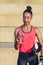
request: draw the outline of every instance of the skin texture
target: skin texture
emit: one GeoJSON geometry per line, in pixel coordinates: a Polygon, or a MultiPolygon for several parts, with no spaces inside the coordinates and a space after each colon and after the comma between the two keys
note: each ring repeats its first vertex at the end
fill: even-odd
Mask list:
{"type": "MultiPolygon", "coordinates": [[[[32,15],[28,12],[25,12],[23,16],[23,23],[25,24],[22,25],[24,33],[25,32],[29,32],[31,29],[31,24],[30,23],[32,19],[32,15]]],[[[36,26],[35,29],[36,36],[38,40],[42,46],[42,49],[41,52],[42,50],[41,54],[43,57],[43,42],[42,37],[40,31],[36,26]]],[[[17,28],[16,28],[14,32],[15,40],[15,49],[18,49],[20,45],[19,44],[19,40],[17,38],[17,34],[19,30],[20,27],[19,27],[17,28]]]]}

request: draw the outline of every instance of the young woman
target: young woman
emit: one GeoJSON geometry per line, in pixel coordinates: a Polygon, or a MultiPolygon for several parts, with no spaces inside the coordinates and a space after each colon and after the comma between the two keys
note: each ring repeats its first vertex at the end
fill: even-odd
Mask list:
{"type": "Polygon", "coordinates": [[[29,23],[31,22],[33,13],[32,12],[32,7],[31,6],[27,6],[27,8],[23,13],[23,22],[24,24],[17,28],[16,28],[14,33],[15,37],[15,49],[19,49],[19,53],[17,65],[26,65],[28,61],[29,63],[29,65],[38,65],[38,62],[34,53],[33,54],[33,50],[35,43],[36,36],[38,40],[42,46],[42,57],[43,55],[43,43],[40,31],[38,31],[40,30],[29,23]]]}

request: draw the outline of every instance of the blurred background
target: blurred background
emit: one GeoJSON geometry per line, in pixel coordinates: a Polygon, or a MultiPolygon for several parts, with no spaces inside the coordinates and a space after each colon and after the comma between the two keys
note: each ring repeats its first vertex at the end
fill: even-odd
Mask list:
{"type": "Polygon", "coordinates": [[[28,5],[32,6],[33,16],[31,23],[32,24],[37,27],[39,27],[40,31],[41,31],[42,37],[43,39],[43,0],[0,0],[0,65],[16,65],[17,63],[18,53],[19,52],[15,50],[14,47],[14,32],[15,28],[21,25],[22,24],[23,24],[22,18],[22,14],[26,7],[28,5]]]}

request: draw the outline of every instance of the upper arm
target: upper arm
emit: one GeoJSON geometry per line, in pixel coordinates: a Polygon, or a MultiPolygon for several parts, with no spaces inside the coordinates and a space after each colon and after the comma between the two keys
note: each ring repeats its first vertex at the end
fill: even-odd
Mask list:
{"type": "Polygon", "coordinates": [[[14,32],[14,36],[15,40],[14,40],[16,43],[17,36],[19,29],[19,27],[15,29],[14,32]]]}
{"type": "Polygon", "coordinates": [[[39,29],[37,27],[35,30],[37,38],[41,45],[43,45],[43,43],[41,33],[39,29]]]}
{"type": "Polygon", "coordinates": [[[14,31],[14,36],[16,39],[17,33],[17,27],[14,31]]]}

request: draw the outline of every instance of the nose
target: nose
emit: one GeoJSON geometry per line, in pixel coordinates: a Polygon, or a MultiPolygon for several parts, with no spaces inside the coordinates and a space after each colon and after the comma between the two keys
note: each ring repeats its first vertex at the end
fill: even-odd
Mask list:
{"type": "Polygon", "coordinates": [[[27,21],[27,18],[25,18],[25,21],[27,21]]]}

